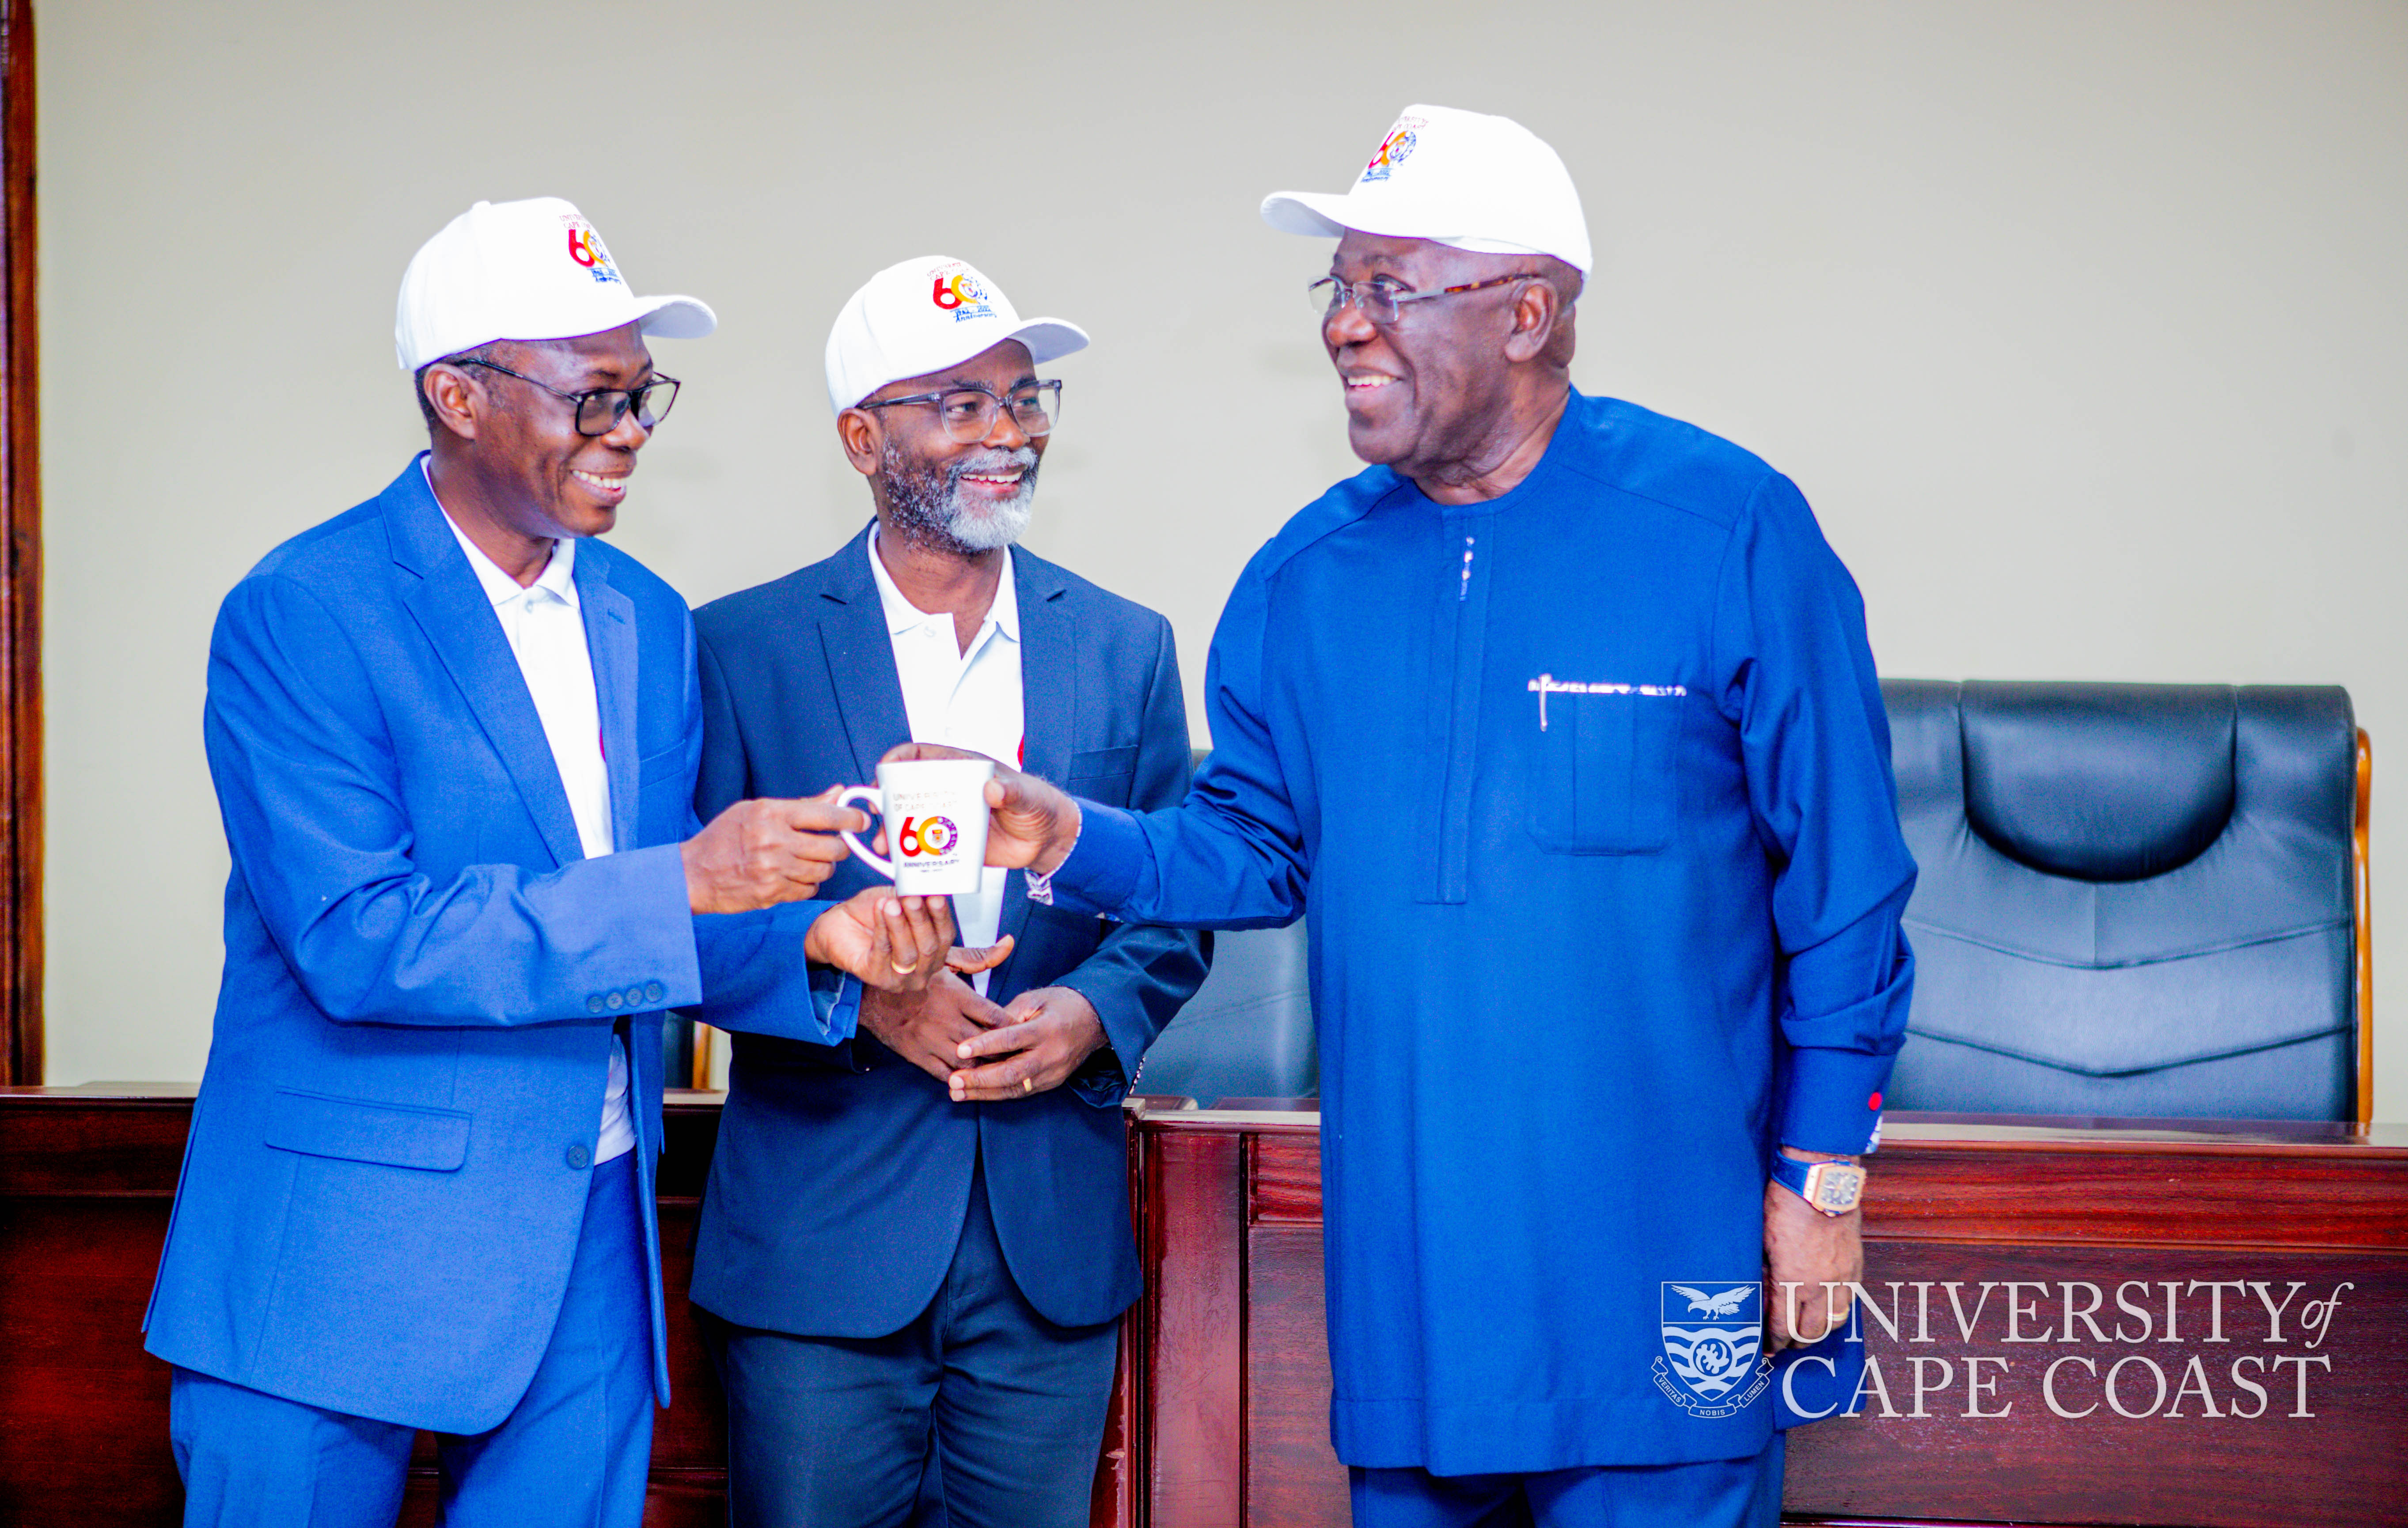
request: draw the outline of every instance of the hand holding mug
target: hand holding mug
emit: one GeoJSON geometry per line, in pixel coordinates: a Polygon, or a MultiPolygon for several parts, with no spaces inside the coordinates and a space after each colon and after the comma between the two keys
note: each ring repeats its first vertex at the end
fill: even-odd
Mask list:
{"type": "Polygon", "coordinates": [[[939,745],[914,742],[898,746],[883,756],[882,771],[894,762],[978,760],[991,764],[993,777],[984,786],[984,802],[990,809],[983,863],[1001,867],[1029,867],[1049,874],[1067,858],[1078,840],[1081,825],[1080,808],[1075,799],[1041,778],[967,751],[939,745]]]}
{"type": "Polygon", "coordinates": [[[691,911],[697,914],[742,912],[810,896],[842,859],[845,845],[835,835],[839,830],[867,826],[863,814],[838,804],[834,789],[816,797],[796,799],[754,799],[735,803],[717,815],[702,831],[680,846],[691,911]]]}

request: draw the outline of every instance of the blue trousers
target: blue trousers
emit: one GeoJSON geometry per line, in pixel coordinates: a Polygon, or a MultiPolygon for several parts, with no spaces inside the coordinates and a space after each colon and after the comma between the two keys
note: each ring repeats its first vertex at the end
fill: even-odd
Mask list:
{"type": "Polygon", "coordinates": [[[948,1275],[927,1308],[895,1335],[868,1339],[803,1336],[710,1321],[706,1326],[728,1402],[730,1524],[738,1528],[1085,1528],[1114,1367],[1117,1322],[1069,1328],[1053,1324],[1029,1305],[1009,1272],[991,1220],[982,1168],[974,1175],[964,1225],[948,1275]]]}
{"type": "Polygon", "coordinates": [[[1755,1458],[1654,1466],[1599,1466],[1534,1474],[1439,1477],[1419,1469],[1354,1469],[1350,1472],[1353,1528],[1777,1528],[1780,1519],[1785,1435],[1777,1432],[1766,1450],[1755,1458]]]}
{"type": "MultiPolygon", "coordinates": [[[[653,1415],[650,1316],[633,1152],[596,1166],[564,1303],[528,1391],[500,1426],[476,1436],[438,1436],[444,1522],[452,1528],[536,1528],[552,1523],[594,1528],[638,1528],[643,1513],[653,1415]]],[[[171,1378],[170,1440],[186,1492],[186,1528],[392,1528],[398,1512],[416,1428],[325,1410],[177,1368],[171,1378]]]]}

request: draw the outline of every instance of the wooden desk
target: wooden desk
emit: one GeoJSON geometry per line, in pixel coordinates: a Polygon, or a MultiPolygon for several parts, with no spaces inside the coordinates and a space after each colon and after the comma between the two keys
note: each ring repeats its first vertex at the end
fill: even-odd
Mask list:
{"type": "MultiPolygon", "coordinates": [[[[116,1524],[166,1527],[180,1521],[181,1493],[166,1438],[167,1366],[142,1351],[139,1327],[163,1243],[189,1121],[192,1090],[158,1088],[136,1097],[105,1090],[0,1089],[0,1522],[15,1528],[97,1528],[116,1524]]],[[[724,1406],[686,1299],[699,1197],[716,1138],[720,1094],[675,1092],[666,1112],[667,1139],[658,1183],[674,1406],[657,1416],[645,1523],[651,1528],[715,1528],[724,1521],[724,1406]]],[[[422,1436],[400,1521],[428,1525],[437,1521],[437,1478],[432,1449],[422,1436]]]]}
{"type": "MultiPolygon", "coordinates": [[[[1861,1418],[1826,1421],[1793,1435],[1785,1506],[1793,1521],[2246,1525],[2286,1528],[2408,1521],[2408,1130],[2196,1121],[2147,1127],[1891,1115],[1868,1209],[1868,1287],[1899,1330],[1867,1321],[1868,1349],[1885,1393],[1866,1396],[1861,1418]]],[[[1137,1124],[1137,1161],[1149,1291],[1132,1319],[1130,1440],[1111,1521],[1152,1528],[1343,1527],[1346,1480],[1327,1444],[1318,1116],[1280,1110],[1194,1111],[1144,1107],[1137,1124]]]]}
{"type": "MultiPolygon", "coordinates": [[[[1897,1336],[1868,1327],[1892,1406],[1803,1431],[1791,1452],[1789,1507],[1805,1521],[2309,1525],[2408,1521],[2408,1131],[2200,1127],[2155,1133],[1893,1118],[1876,1179],[1869,1285],[1900,1323],[1897,1336]],[[2080,1310],[2098,1285],[2102,1340],[2060,1341],[2067,1283],[2080,1310]],[[2341,1304],[2312,1348],[2297,1317],[2343,1285],[2341,1304]],[[2118,1285],[2150,1318],[2149,1341],[2117,1343],[2140,1320],[2114,1300],[2118,1285]],[[2284,1344],[2272,1344],[2257,1283],[2284,1307],[2284,1344]],[[2218,1417],[2181,1392],[2194,1357],[2218,1417]],[[2179,1321],[2175,1341],[2161,1340],[2168,1283],[2179,1321]],[[2055,1393],[2068,1418],[2047,1407],[2046,1365],[2061,1362],[2055,1393]],[[1948,1283],[1974,1328],[1962,1338],[1948,1283]],[[2113,1405],[2101,1387],[2120,1362],[2113,1405]]],[[[1296,1528],[1345,1523],[1344,1478],[1326,1444],[1316,1116],[1306,1112],[1142,1109],[1132,1168],[1150,1281],[1124,1341],[1123,1384],[1097,1478],[1096,1522],[1132,1528],[1296,1528]]],[[[175,1523],[180,1497],[166,1443],[166,1368],[141,1352],[139,1332],[190,1117],[190,1090],[127,1096],[76,1090],[0,1090],[0,1521],[22,1526],[175,1523]]],[[[674,1094],[660,1184],[675,1406],[657,1420],[647,1523],[703,1525],[722,1521],[724,1411],[685,1302],[695,1217],[717,1128],[717,1095],[674,1094]]],[[[432,1457],[413,1476],[403,1521],[434,1521],[432,1457]]]]}

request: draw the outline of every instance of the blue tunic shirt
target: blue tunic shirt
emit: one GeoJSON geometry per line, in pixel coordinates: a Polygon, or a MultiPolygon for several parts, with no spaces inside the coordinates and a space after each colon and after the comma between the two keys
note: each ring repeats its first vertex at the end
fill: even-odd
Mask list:
{"type": "Polygon", "coordinates": [[[1066,906],[1154,923],[1242,928],[1312,919],[1311,981],[1320,1048],[1334,1443],[1343,1462],[1452,1474],[1744,1457],[1768,1442],[1772,1412],[1755,1344],[1761,1242],[1767,1157],[1776,1142],[1840,1153],[1869,1150],[1906,1014],[1913,964],[1898,922],[1914,875],[1897,825],[1886,726],[1856,591],[1792,483],[1730,443],[1625,403],[1574,394],[1540,466],[1498,499],[1442,507],[1385,467],[1340,484],[1295,518],[1245,568],[1215,634],[1206,685],[1214,750],[1182,807],[1142,815],[1087,805],[1082,839],[1054,882],[1066,906]]]}

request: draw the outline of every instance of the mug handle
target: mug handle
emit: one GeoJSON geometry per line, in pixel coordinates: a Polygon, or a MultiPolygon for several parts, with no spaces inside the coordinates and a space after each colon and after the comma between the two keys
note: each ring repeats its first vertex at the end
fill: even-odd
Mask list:
{"type": "MultiPolygon", "coordinates": [[[[850,830],[838,829],[838,835],[854,855],[879,871],[891,880],[896,876],[896,867],[892,861],[875,854],[850,830]]],[[[882,816],[882,794],[877,787],[855,786],[845,789],[836,799],[838,806],[862,805],[872,816],[882,816]]]]}

